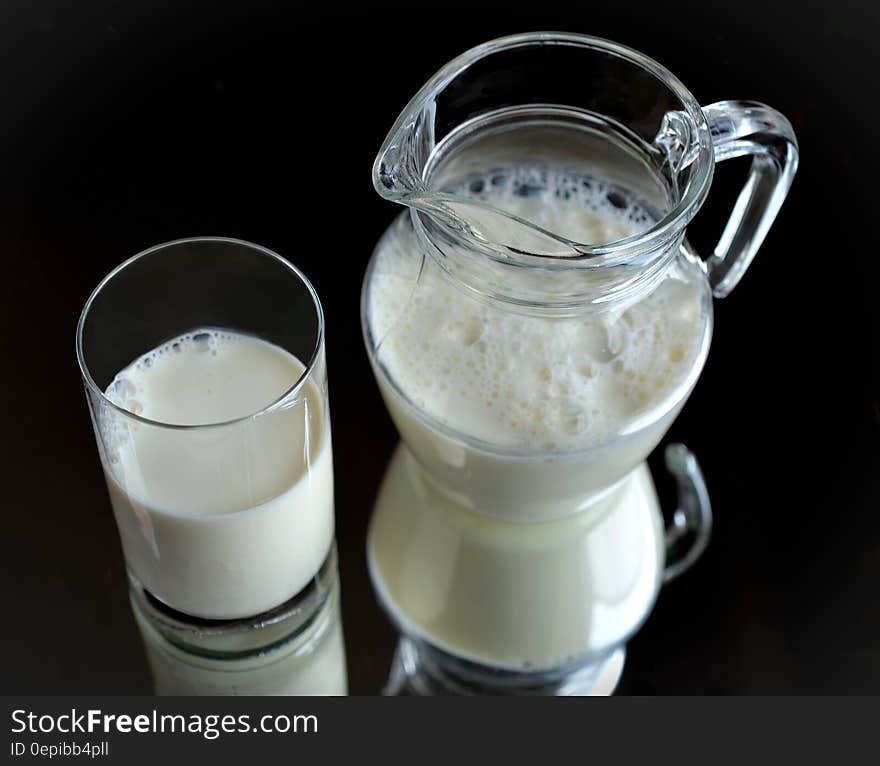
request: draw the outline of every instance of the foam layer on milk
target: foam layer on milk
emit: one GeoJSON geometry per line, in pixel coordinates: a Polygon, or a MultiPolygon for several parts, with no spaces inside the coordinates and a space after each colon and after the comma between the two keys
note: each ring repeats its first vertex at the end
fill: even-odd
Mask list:
{"type": "MultiPolygon", "coordinates": [[[[402,221],[385,236],[375,255],[368,300],[368,320],[382,366],[403,394],[416,406],[461,433],[502,448],[566,452],[606,443],[637,417],[660,404],[685,381],[693,367],[705,333],[704,288],[702,274],[685,263],[677,264],[656,290],[622,312],[608,312],[569,318],[522,316],[471,296],[428,260],[423,267],[421,250],[410,228],[402,221]]],[[[456,190],[583,244],[604,244],[644,231],[655,220],[647,207],[607,181],[552,168],[524,166],[466,178],[456,190]]],[[[471,209],[469,224],[486,238],[515,245],[516,227],[497,231],[504,219],[492,215],[481,222],[478,209],[471,209]]]]}
{"type": "Polygon", "coordinates": [[[133,413],[158,422],[177,425],[193,425],[223,422],[254,414],[273,403],[295,384],[305,368],[300,361],[278,347],[254,337],[214,328],[205,328],[183,334],[149,351],[117,374],[105,393],[113,403],[133,413]],[[259,371],[258,375],[252,374],[255,365],[259,371]]]}

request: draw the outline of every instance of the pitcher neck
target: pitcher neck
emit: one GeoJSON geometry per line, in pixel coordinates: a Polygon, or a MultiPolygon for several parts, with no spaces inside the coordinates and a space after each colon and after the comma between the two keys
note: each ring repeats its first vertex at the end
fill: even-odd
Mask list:
{"type": "Polygon", "coordinates": [[[678,258],[687,258],[704,271],[703,262],[690,249],[685,241],[683,231],[673,238],[657,244],[653,249],[634,254],[631,260],[611,265],[574,264],[570,262],[550,267],[539,261],[547,256],[535,256],[536,264],[526,265],[497,254],[494,249],[466,234],[453,230],[424,212],[412,209],[410,215],[420,249],[453,285],[476,300],[501,310],[525,315],[564,319],[586,315],[621,313],[654,291],[667,276],[678,258]]]}

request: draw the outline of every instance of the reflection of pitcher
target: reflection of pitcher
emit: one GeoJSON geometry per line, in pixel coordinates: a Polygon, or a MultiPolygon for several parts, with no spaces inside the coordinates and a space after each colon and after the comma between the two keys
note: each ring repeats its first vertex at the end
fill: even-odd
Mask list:
{"type": "Polygon", "coordinates": [[[629,479],[586,512],[562,519],[528,524],[500,520],[459,507],[429,483],[408,450],[400,446],[385,477],[372,522],[368,547],[372,577],[384,605],[396,605],[396,615],[406,633],[427,636],[440,648],[468,659],[511,668],[526,666],[542,668],[571,664],[588,652],[599,658],[620,643],[646,615],[656,596],[664,553],[662,520],[648,469],[641,465],[629,479]]]}
{"type": "MultiPolygon", "coordinates": [[[[378,193],[411,208],[383,235],[366,274],[362,315],[368,352],[385,401],[411,455],[413,509],[386,525],[380,503],[371,532],[372,575],[388,609],[406,631],[442,649],[444,621],[458,610],[464,643],[452,652],[505,669],[594,659],[614,646],[594,636],[622,641],[647,614],[655,588],[623,621],[582,605],[602,600],[581,590],[573,568],[520,557],[515,539],[535,545],[548,524],[577,525],[612,523],[634,492],[656,520],[656,498],[642,462],[659,442],[692,390],[709,350],[713,296],[727,295],[747,268],[786,195],[797,165],[796,141],[786,119],[765,105],[726,101],[703,109],[670,72],[636,52],[606,41],[574,35],[534,34],[506,38],[475,48],[444,67],[409,103],[387,138],[373,168],[378,193]],[[713,256],[702,262],[684,241],[685,228],[707,196],[716,160],[752,154],[752,173],[713,256]],[[471,653],[496,618],[516,613],[541,619],[543,636],[562,636],[558,649],[541,658],[511,655],[500,642],[471,653]],[[492,548],[502,558],[512,583],[526,569],[517,605],[479,598],[492,548]],[[404,540],[402,528],[435,524],[436,546],[399,550],[427,538],[415,532],[404,540]],[[458,603],[446,602],[443,620],[433,619],[439,594],[461,593],[458,603]],[[384,577],[391,570],[407,572],[398,594],[384,577]],[[591,623],[566,628],[563,614],[588,615],[591,623]],[[518,528],[509,535],[483,516],[518,528]],[[451,508],[441,524],[437,510],[444,502],[451,508]],[[547,599],[555,601],[552,619],[545,608],[547,599]],[[474,599],[469,617],[461,599],[474,599]]],[[[615,569],[624,560],[640,560],[656,585],[665,555],[650,524],[596,548],[581,565],[598,568],[588,582],[629,594],[615,569]]],[[[705,499],[693,459],[677,473],[693,482],[692,498],[705,499]]]]}

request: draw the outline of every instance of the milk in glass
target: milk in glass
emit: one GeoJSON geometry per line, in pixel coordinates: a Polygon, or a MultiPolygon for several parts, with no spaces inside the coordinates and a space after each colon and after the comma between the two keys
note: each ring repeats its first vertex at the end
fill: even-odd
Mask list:
{"type": "Polygon", "coordinates": [[[287,601],[310,583],[328,554],[333,539],[333,479],[329,422],[323,398],[311,376],[294,389],[306,369],[303,362],[278,346],[244,334],[212,327],[190,331],[144,354],[118,373],[105,392],[111,402],[141,419],[128,418],[106,405],[97,418],[103,435],[103,459],[111,499],[129,569],[146,590],[172,608],[201,618],[226,619],[255,615],[287,601]]]}

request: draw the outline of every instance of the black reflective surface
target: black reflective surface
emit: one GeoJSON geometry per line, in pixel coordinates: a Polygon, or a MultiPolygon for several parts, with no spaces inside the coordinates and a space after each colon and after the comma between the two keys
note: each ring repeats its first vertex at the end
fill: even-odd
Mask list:
{"type": "MultiPolygon", "coordinates": [[[[364,539],[371,503],[397,438],[367,365],[358,319],[359,289],[371,248],[397,211],[372,191],[369,167],[398,112],[434,70],[467,47],[500,34],[544,28],[585,32],[620,40],[658,59],[680,77],[702,103],[736,97],[765,101],[790,117],[801,142],[801,168],[788,202],[746,277],[730,298],[717,303],[713,345],[704,375],[667,439],[684,441],[699,457],[715,508],[715,536],[700,563],[664,591],[649,621],[629,645],[622,693],[880,692],[880,407],[877,382],[877,277],[874,209],[877,69],[872,59],[878,11],[847,0],[826,11],[775,2],[746,2],[727,12],[706,3],[592,5],[561,11],[541,2],[541,12],[423,3],[406,10],[257,3],[4,3],[0,15],[0,242],[4,318],[2,599],[0,680],[6,693],[144,693],[150,689],[146,661],[128,605],[122,560],[74,355],[74,326],[87,295],[113,266],[148,246],[178,237],[215,234],[253,240],[289,258],[311,278],[325,306],[336,475],[337,529],[351,692],[375,693],[386,679],[396,634],[378,608],[365,572],[364,539]]],[[[693,242],[705,253],[717,236],[747,166],[732,161],[719,167],[709,202],[691,229],[693,242]]],[[[669,506],[675,488],[660,478],[661,496],[669,506]]]]}

